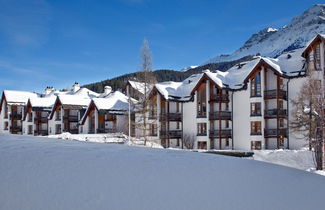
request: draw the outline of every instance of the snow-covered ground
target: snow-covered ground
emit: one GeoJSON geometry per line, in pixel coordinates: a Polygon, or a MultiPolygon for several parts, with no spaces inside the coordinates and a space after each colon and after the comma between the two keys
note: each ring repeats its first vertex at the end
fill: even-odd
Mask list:
{"type": "Polygon", "coordinates": [[[15,135],[0,135],[0,209],[30,209],[34,210],[53,209],[107,209],[158,210],[175,209],[179,210],[204,209],[220,209],[227,210],[231,209],[268,210],[281,209],[290,210],[323,209],[322,199],[325,192],[325,177],[290,168],[252,160],[216,155],[170,150],[156,149],[113,144],[106,144],[72,141],[65,141],[56,139],[15,135]]]}
{"type": "MultiPolygon", "coordinates": [[[[128,136],[122,133],[99,134],[71,134],[67,132],[57,135],[50,135],[47,137],[52,138],[68,140],[84,141],[89,142],[106,143],[125,144],[131,146],[144,146],[144,141],[141,139],[133,138],[132,136],[130,140],[129,140],[128,136]]],[[[147,142],[145,147],[158,148],[163,148],[160,144],[153,142],[147,142]]]]}

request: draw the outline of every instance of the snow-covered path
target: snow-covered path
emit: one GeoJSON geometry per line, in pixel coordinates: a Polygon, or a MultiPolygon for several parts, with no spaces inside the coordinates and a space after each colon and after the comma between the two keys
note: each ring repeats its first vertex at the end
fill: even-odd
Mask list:
{"type": "Polygon", "coordinates": [[[298,170],[256,161],[216,155],[204,154],[182,151],[178,151],[95,143],[71,141],[64,141],[55,139],[8,135],[0,135],[0,209],[18,210],[23,209],[39,210],[76,209],[80,210],[99,209],[161,210],[172,209],[182,210],[213,209],[231,210],[236,209],[259,210],[290,210],[323,209],[322,199],[325,193],[325,177],[298,170]]]}

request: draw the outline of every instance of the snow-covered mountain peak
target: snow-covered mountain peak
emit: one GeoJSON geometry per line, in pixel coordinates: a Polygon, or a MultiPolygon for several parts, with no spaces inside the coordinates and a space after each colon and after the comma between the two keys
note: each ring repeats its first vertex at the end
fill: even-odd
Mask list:
{"type": "Polygon", "coordinates": [[[317,4],[312,6],[302,14],[292,19],[290,23],[284,27],[279,29],[269,28],[264,29],[253,35],[246,41],[244,45],[233,53],[228,55],[220,55],[209,60],[204,64],[210,63],[214,63],[226,61],[231,61],[242,58],[244,56],[260,54],[263,56],[276,57],[283,53],[288,51],[306,46],[309,40],[310,40],[319,33],[325,33],[325,4],[317,4]]]}

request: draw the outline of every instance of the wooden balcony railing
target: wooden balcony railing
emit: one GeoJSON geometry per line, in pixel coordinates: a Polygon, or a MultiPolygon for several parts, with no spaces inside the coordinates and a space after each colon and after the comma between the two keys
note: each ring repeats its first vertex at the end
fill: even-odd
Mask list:
{"type": "Polygon", "coordinates": [[[39,135],[44,136],[48,135],[48,130],[36,130],[34,131],[34,135],[37,135],[35,136],[39,135]]]}
{"type": "Polygon", "coordinates": [[[11,113],[10,116],[10,120],[21,120],[22,118],[22,114],[15,113],[11,113]]]}
{"type": "Polygon", "coordinates": [[[232,130],[230,129],[225,129],[221,130],[210,130],[210,134],[209,137],[212,138],[220,138],[218,137],[227,138],[231,138],[232,136],[232,130]]]}
{"type": "Polygon", "coordinates": [[[48,118],[46,117],[38,117],[38,116],[34,118],[34,122],[37,123],[47,123],[48,122],[48,118]]]}
{"type": "Polygon", "coordinates": [[[278,129],[264,129],[264,137],[278,137],[282,136],[287,137],[288,135],[288,129],[286,128],[279,128],[281,129],[276,130],[278,129]]]}
{"type": "Polygon", "coordinates": [[[211,94],[210,97],[210,102],[219,102],[228,103],[229,101],[229,95],[224,94],[220,95],[216,94],[211,94]]]}
{"type": "Polygon", "coordinates": [[[270,110],[265,110],[264,113],[264,117],[267,118],[276,118],[278,116],[282,118],[288,117],[287,116],[287,110],[285,109],[268,109],[270,110]]]}
{"type": "Polygon", "coordinates": [[[16,126],[12,126],[11,125],[10,130],[11,133],[22,132],[22,127],[20,126],[14,125],[16,126]]]}
{"type": "Polygon", "coordinates": [[[78,116],[76,115],[65,115],[64,118],[64,120],[71,122],[78,122],[78,116]]]}
{"type": "Polygon", "coordinates": [[[163,113],[161,114],[160,115],[160,120],[163,121],[168,121],[166,120],[173,121],[182,121],[182,113],[163,113]]]}
{"type": "Polygon", "coordinates": [[[209,115],[209,119],[212,120],[231,120],[232,113],[229,111],[218,111],[214,112],[210,112],[209,115]]]}
{"type": "Polygon", "coordinates": [[[284,90],[278,89],[280,90],[273,89],[275,90],[268,90],[264,91],[264,99],[276,99],[277,97],[278,94],[278,98],[281,99],[287,100],[287,92],[284,90]]]}
{"type": "Polygon", "coordinates": [[[160,130],[160,138],[164,139],[167,138],[171,138],[169,139],[176,138],[182,138],[182,131],[180,130],[169,130],[168,132],[165,130],[160,130]]]}

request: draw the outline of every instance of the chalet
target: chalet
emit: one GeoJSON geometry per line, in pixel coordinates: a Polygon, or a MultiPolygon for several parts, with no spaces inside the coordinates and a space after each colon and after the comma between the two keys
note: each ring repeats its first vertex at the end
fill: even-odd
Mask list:
{"type": "Polygon", "coordinates": [[[23,91],[4,90],[2,95],[0,105],[0,133],[4,133],[21,134],[23,133],[23,126],[22,122],[24,111],[24,107],[25,107],[27,103],[29,98],[35,98],[39,96],[35,93],[23,91]]]}
{"type": "Polygon", "coordinates": [[[56,97],[52,96],[47,96],[49,97],[44,97],[30,98],[27,103],[23,120],[23,134],[28,135],[35,135],[37,136],[41,135],[43,136],[48,135],[48,118],[53,106],[56,99],[56,97]]]}
{"type": "Polygon", "coordinates": [[[74,134],[78,134],[79,132],[78,123],[81,118],[86,110],[91,100],[90,98],[78,96],[79,95],[59,95],[56,99],[50,114],[49,117],[49,134],[60,134],[63,132],[68,132],[74,134]]]}
{"type": "Polygon", "coordinates": [[[80,123],[81,124],[80,129],[80,133],[109,133],[122,132],[127,133],[128,131],[127,123],[128,103],[128,97],[119,91],[114,91],[116,92],[110,93],[103,98],[93,98],[90,103],[80,123]]]}

